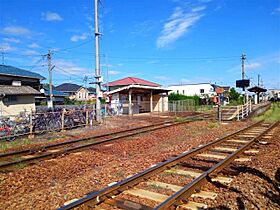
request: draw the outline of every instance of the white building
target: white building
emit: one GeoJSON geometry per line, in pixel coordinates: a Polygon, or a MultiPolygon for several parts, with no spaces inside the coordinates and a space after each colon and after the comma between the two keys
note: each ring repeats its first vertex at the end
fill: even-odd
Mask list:
{"type": "Polygon", "coordinates": [[[188,96],[192,96],[196,95],[201,97],[204,98],[207,94],[209,97],[217,95],[215,91],[215,87],[217,86],[209,83],[198,83],[196,84],[188,84],[176,85],[172,85],[168,86],[168,90],[169,89],[172,91],[169,93],[175,93],[184,95],[188,96]]]}
{"type": "Polygon", "coordinates": [[[268,99],[271,100],[276,100],[274,101],[280,100],[280,89],[269,89],[268,92],[268,99]]]}

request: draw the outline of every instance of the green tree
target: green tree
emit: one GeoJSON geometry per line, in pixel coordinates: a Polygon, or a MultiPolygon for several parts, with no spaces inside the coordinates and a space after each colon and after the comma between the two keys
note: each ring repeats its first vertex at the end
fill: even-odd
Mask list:
{"type": "Polygon", "coordinates": [[[237,100],[239,99],[240,95],[235,89],[236,88],[231,88],[229,92],[229,96],[230,100],[238,101],[237,100]]]}

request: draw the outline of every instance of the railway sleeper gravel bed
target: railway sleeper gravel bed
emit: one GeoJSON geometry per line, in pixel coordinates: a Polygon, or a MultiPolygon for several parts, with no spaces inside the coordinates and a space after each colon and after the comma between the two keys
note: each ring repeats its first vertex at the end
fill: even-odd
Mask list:
{"type": "Polygon", "coordinates": [[[107,209],[117,208],[126,209],[172,209],[176,208],[183,209],[192,209],[207,208],[207,205],[202,201],[205,199],[215,199],[217,194],[213,192],[204,190],[203,187],[208,181],[225,184],[229,184],[233,179],[229,176],[224,176],[219,173],[232,162],[245,162],[250,160],[250,156],[258,153],[258,150],[250,149],[256,142],[264,143],[263,139],[271,135],[270,133],[278,122],[272,124],[262,122],[258,122],[238,131],[189,151],[186,151],[179,155],[168,160],[155,165],[140,173],[129,177],[119,182],[109,184],[108,187],[96,192],[90,193],[79,199],[75,199],[65,203],[60,209],[70,209],[78,207],[84,209],[96,207],[107,209]],[[178,180],[184,180],[181,184],[178,180]]]}
{"type": "Polygon", "coordinates": [[[197,120],[201,120],[210,116],[203,114],[199,114],[190,117],[184,118],[181,122],[177,122],[173,120],[169,120],[164,122],[157,123],[150,125],[123,130],[110,133],[107,133],[95,136],[77,139],[59,143],[51,144],[41,147],[37,147],[30,149],[26,149],[5,153],[0,153],[0,171],[4,172],[7,171],[13,170],[16,164],[26,164],[37,163],[42,160],[51,159],[63,155],[84,150],[95,145],[97,145],[137,135],[153,131],[191,122],[197,120]]]}

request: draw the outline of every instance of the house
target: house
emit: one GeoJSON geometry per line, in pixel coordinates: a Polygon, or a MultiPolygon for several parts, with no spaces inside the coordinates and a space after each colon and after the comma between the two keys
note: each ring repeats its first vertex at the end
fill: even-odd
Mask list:
{"type": "Polygon", "coordinates": [[[272,101],[280,101],[280,89],[269,89],[268,92],[268,99],[272,101]]]}
{"type": "Polygon", "coordinates": [[[168,86],[168,90],[169,89],[172,91],[169,93],[175,93],[184,95],[188,96],[192,96],[196,95],[202,98],[210,97],[215,96],[217,95],[215,91],[216,85],[209,83],[198,83],[196,84],[188,84],[176,85],[172,85],[168,86]]]}
{"type": "Polygon", "coordinates": [[[103,85],[104,87],[108,87],[108,91],[104,94],[108,95],[109,99],[110,108],[119,114],[129,114],[129,115],[147,112],[161,112],[168,111],[168,89],[162,88],[159,84],[142,79],[134,77],[127,77],[122,79],[116,80],[103,85]]]}
{"type": "MultiPolygon", "coordinates": [[[[67,96],[69,95],[61,91],[53,90],[52,89],[53,100],[53,104],[56,105],[63,105],[65,97],[69,97],[67,96]]],[[[38,107],[39,104],[40,106],[42,102],[46,104],[47,104],[47,99],[50,98],[50,92],[48,88],[43,88],[39,91],[41,92],[41,96],[36,96],[35,99],[35,103],[38,107]]]]}
{"type": "Polygon", "coordinates": [[[40,80],[46,79],[39,74],[29,71],[11,66],[5,65],[0,65],[0,116],[5,116],[16,115],[22,112],[28,112],[35,111],[35,96],[40,94],[39,90],[40,88],[40,80]]]}
{"type": "Polygon", "coordinates": [[[63,93],[67,94],[68,98],[72,100],[83,101],[87,101],[93,98],[95,93],[95,89],[93,88],[85,88],[79,85],[71,83],[64,83],[60,85],[55,87],[54,89],[57,91],[63,92],[63,93]]]}

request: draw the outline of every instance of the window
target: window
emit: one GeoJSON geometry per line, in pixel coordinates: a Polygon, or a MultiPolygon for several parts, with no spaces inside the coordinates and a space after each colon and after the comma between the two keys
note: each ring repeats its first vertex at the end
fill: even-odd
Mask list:
{"type": "Polygon", "coordinates": [[[183,90],[182,92],[184,96],[185,92],[185,91],[183,90]]]}
{"type": "Polygon", "coordinates": [[[17,96],[13,95],[11,95],[7,96],[8,103],[9,102],[17,102],[17,96]]]}
{"type": "Polygon", "coordinates": [[[200,93],[204,93],[204,89],[200,89],[200,93]]]}
{"type": "Polygon", "coordinates": [[[177,94],[179,94],[179,90],[177,90],[177,94]]]}

